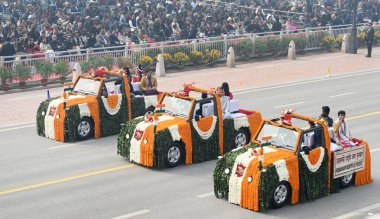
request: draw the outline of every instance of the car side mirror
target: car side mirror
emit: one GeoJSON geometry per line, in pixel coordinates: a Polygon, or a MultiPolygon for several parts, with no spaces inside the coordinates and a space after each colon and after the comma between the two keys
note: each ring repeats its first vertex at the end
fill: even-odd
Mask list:
{"type": "Polygon", "coordinates": [[[199,115],[195,115],[195,121],[199,121],[200,120],[200,116],[199,115]]]}
{"type": "Polygon", "coordinates": [[[310,147],[308,146],[303,146],[302,149],[303,153],[304,151],[307,156],[310,152],[310,147]]]}

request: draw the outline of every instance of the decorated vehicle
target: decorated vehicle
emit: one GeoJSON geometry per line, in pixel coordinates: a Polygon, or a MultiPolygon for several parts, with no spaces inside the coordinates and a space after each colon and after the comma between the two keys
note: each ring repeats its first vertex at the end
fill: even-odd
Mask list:
{"type": "Polygon", "coordinates": [[[65,90],[62,96],[48,99],[42,102],[39,107],[36,115],[37,131],[39,135],[59,141],[63,142],[87,139],[92,136],[95,138],[118,134],[120,130],[120,124],[145,114],[146,109],[153,107],[157,104],[159,96],[145,96],[135,97],[130,94],[130,89],[127,77],[120,73],[103,70],[98,75],[79,75],[74,84],[65,84],[65,90]]]}
{"type": "Polygon", "coordinates": [[[185,85],[183,91],[175,93],[165,93],[155,111],[150,116],[149,114],[144,117],[140,117],[126,123],[119,134],[118,141],[118,154],[133,162],[150,167],[156,167],[160,168],[177,166],[182,162],[188,164],[201,162],[215,159],[219,156],[235,148],[247,144],[255,133],[262,119],[260,112],[239,109],[239,100],[230,100],[224,97],[220,97],[214,89],[207,90],[195,87],[192,85],[185,85]],[[223,112],[222,105],[228,103],[230,104],[229,110],[223,112]],[[223,119],[227,113],[229,118],[223,119]],[[196,96],[202,95],[202,99],[196,96]]]}
{"type": "Polygon", "coordinates": [[[310,117],[297,114],[286,114],[285,118],[263,121],[259,130],[254,137],[251,144],[234,150],[226,154],[218,160],[213,176],[214,182],[214,193],[217,198],[225,198],[231,203],[237,204],[244,208],[256,211],[264,211],[270,208],[279,208],[288,202],[294,204],[308,200],[312,200],[337,192],[341,189],[353,184],[357,186],[372,182],[371,171],[371,158],[368,143],[361,140],[359,145],[351,148],[338,151],[330,151],[331,137],[327,126],[323,122],[310,117]],[[311,124],[305,129],[302,123],[311,124]],[[293,124],[288,123],[292,117],[293,124]]]}

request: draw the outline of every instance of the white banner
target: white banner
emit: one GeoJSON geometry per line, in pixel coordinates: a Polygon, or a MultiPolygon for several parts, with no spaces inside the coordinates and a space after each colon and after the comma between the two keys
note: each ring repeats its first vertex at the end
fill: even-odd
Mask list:
{"type": "Polygon", "coordinates": [[[347,149],[345,149],[341,151],[334,152],[334,162],[333,179],[338,178],[359,171],[363,170],[365,167],[365,147],[363,144],[362,146],[358,146],[347,149]]]}

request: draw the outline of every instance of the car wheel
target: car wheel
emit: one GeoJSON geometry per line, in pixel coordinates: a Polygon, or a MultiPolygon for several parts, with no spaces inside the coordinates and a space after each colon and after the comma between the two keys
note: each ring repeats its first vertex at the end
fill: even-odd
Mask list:
{"type": "Polygon", "coordinates": [[[274,190],[272,196],[271,194],[270,206],[275,209],[280,208],[287,202],[290,196],[290,189],[288,185],[289,184],[283,183],[279,183],[274,190]]]}
{"type": "Polygon", "coordinates": [[[340,177],[340,187],[342,188],[346,188],[348,187],[353,183],[354,179],[354,174],[352,174],[354,173],[350,174],[340,177]]]}
{"type": "Polygon", "coordinates": [[[88,139],[91,135],[93,131],[93,127],[91,122],[89,118],[82,118],[82,119],[77,126],[77,137],[79,140],[83,140],[88,139]]]}
{"type": "Polygon", "coordinates": [[[249,132],[245,129],[241,128],[243,129],[239,129],[239,130],[235,137],[235,148],[238,148],[243,146],[249,143],[250,137],[249,132]]]}
{"type": "Polygon", "coordinates": [[[178,166],[180,163],[182,159],[182,149],[181,144],[177,142],[173,142],[169,147],[166,154],[166,162],[167,166],[172,167],[178,166]]]}

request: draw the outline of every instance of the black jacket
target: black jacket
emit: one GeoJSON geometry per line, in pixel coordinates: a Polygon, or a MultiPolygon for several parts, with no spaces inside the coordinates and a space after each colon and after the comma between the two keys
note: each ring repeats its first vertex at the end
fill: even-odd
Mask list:
{"type": "Polygon", "coordinates": [[[365,37],[365,41],[368,43],[373,43],[374,37],[374,27],[371,26],[367,31],[365,37]]]}
{"type": "Polygon", "coordinates": [[[14,45],[10,43],[6,43],[2,46],[1,51],[1,56],[14,56],[16,54],[16,50],[14,45]]]}

